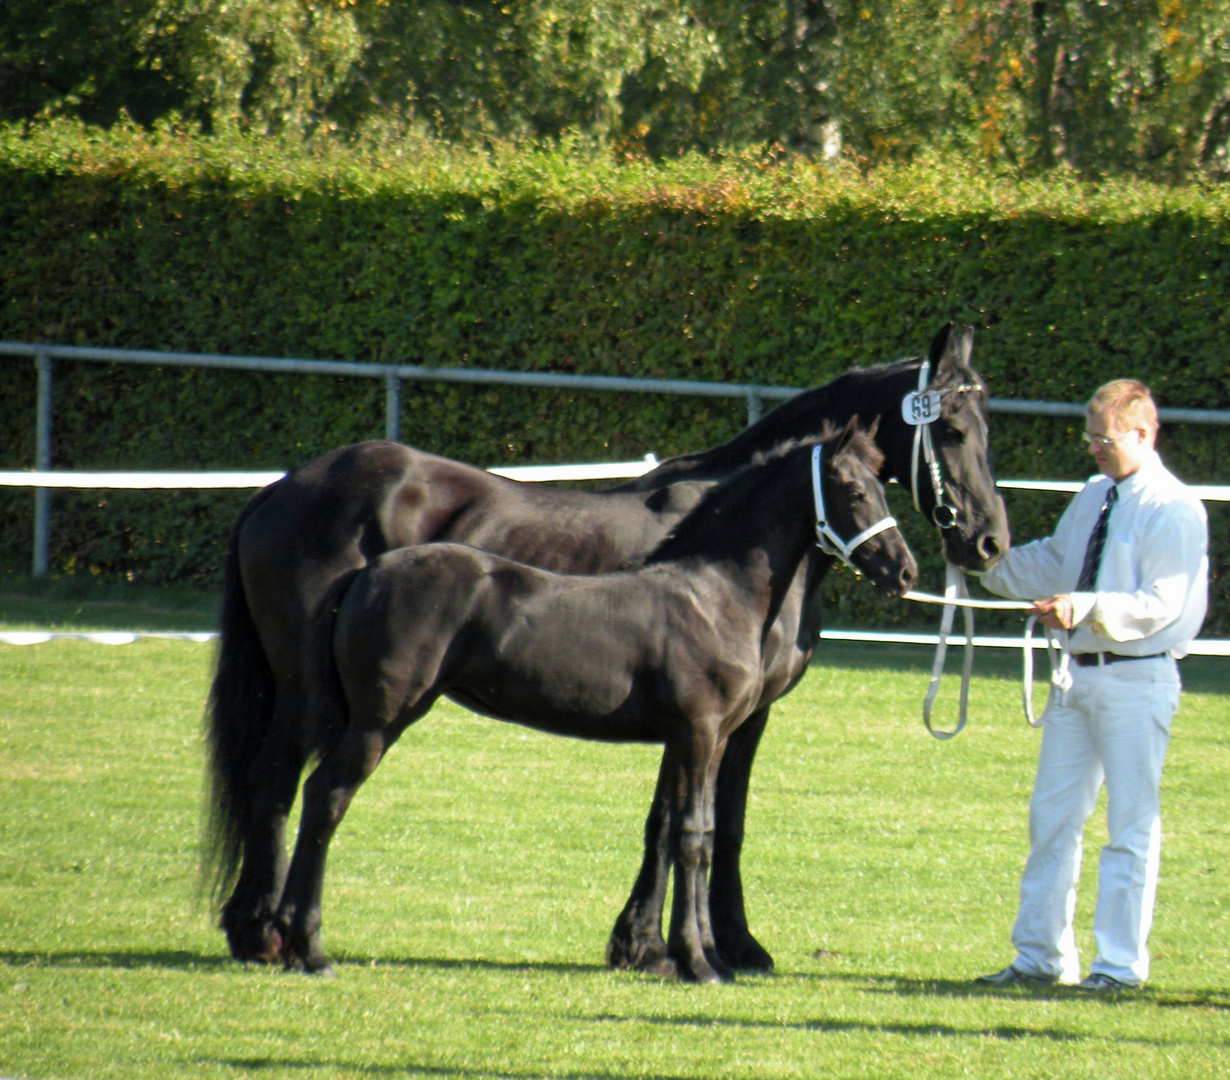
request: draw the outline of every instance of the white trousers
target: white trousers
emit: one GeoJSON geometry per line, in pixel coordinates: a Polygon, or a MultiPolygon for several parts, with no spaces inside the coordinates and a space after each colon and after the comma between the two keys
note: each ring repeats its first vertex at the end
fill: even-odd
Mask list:
{"type": "Polygon", "coordinates": [[[1064,703],[1054,691],[1046,711],[1030,813],[1030,851],[1021,881],[1018,913],[1011,938],[1018,955],[1012,964],[1023,972],[1054,977],[1065,984],[1080,981],[1080,961],[1072,926],[1081,861],[1083,826],[1094,807],[1099,787],[1106,781],[1108,841],[1101,851],[1093,929],[1097,955],[1089,968],[1129,984],[1141,984],[1149,975],[1149,958],[1146,943],[1151,924],[1160,857],[1160,807],[1158,789],[1173,716],[1179,704],[1180,684],[1175,661],[1164,657],[1083,668],[1072,666],[1073,684],[1064,703]]]}

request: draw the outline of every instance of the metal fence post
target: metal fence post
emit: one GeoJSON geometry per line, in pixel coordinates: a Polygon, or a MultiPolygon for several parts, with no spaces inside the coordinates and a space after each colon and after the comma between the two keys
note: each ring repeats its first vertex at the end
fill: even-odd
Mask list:
{"type": "MultiPolygon", "coordinates": [[[[50,471],[52,462],[51,426],[52,420],[52,378],[53,362],[49,352],[41,351],[36,354],[38,377],[36,431],[36,470],[41,472],[50,471]]],[[[34,531],[32,569],[35,577],[45,576],[49,571],[49,548],[51,489],[37,488],[35,494],[34,531]]]]}
{"type": "Polygon", "coordinates": [[[391,371],[386,376],[386,439],[395,442],[400,441],[401,380],[396,371],[391,371]]]}
{"type": "Polygon", "coordinates": [[[749,391],[747,395],[747,423],[749,427],[754,424],[761,418],[763,410],[763,400],[761,395],[754,391],[749,391]]]}

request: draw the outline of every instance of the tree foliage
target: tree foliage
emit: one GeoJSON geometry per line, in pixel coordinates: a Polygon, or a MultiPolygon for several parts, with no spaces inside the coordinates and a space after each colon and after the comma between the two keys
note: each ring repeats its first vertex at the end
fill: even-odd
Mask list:
{"type": "Polygon", "coordinates": [[[597,137],[632,155],[772,145],[822,156],[844,150],[871,163],[910,157],[926,148],[977,154],[997,164],[1039,171],[1065,165],[1086,174],[1132,173],[1172,179],[1226,171],[1230,128],[1230,0],[763,0],[417,0],[11,0],[0,9],[0,120],[68,113],[104,125],[127,114],[146,125],[167,113],[179,113],[211,130],[399,135],[414,127],[451,140],[557,137],[566,130],[597,137]]]}

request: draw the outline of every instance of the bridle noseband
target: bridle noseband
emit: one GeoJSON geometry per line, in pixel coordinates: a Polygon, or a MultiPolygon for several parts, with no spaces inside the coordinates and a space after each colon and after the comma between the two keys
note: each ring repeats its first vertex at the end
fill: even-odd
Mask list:
{"type": "Polygon", "coordinates": [[[826,553],[837,557],[851,569],[856,569],[851,561],[851,555],[860,545],[878,534],[896,526],[896,520],[890,515],[860,532],[849,541],[843,541],[828,523],[821,483],[821,459],[823,446],[818,444],[812,448],[812,478],[816,520],[817,545],[826,553]]]}
{"type": "MultiPolygon", "coordinates": [[[[917,510],[922,513],[919,495],[920,457],[924,460],[929,474],[935,502],[931,515],[933,523],[943,531],[955,527],[958,520],[958,513],[955,507],[945,501],[945,492],[939,459],[934,447],[932,425],[942,416],[943,390],[926,388],[930,378],[930,360],[924,359],[920,367],[918,389],[905,395],[902,401],[901,412],[903,421],[914,428],[911,468],[911,486],[914,504],[917,510]]],[[[980,388],[975,384],[961,384],[950,391],[954,393],[976,392],[980,388]]]]}

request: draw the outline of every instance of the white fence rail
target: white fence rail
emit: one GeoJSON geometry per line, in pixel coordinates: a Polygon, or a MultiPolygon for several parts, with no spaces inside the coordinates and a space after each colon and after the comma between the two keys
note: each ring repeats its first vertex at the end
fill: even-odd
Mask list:
{"type": "MultiPolygon", "coordinates": [[[[71,489],[175,490],[182,489],[258,489],[283,477],[284,472],[68,472],[0,471],[0,486],[71,489]]],[[[550,465],[490,468],[490,472],[516,480],[535,482],[634,478],[653,469],[659,463],[652,453],[637,461],[575,465],[550,465]]],[[[39,644],[58,639],[82,640],[100,644],[127,644],[147,637],[203,642],[216,639],[216,632],[145,632],[121,631],[72,632],[36,631],[0,631],[0,643],[16,645],[39,644]]],[[[895,632],[824,630],[820,633],[821,640],[936,645],[937,635],[895,632]]],[[[999,488],[1070,493],[1081,489],[1083,481],[998,480],[999,488]]],[[[1191,644],[1191,655],[1230,656],[1230,640],[1198,639],[1191,644]]],[[[1192,485],[1200,498],[1206,501],[1230,501],[1230,485],[1192,485]]],[[[986,636],[974,636],[975,647],[1021,648],[1021,638],[986,636]]],[[[1034,648],[1046,648],[1045,640],[1036,640],[1034,648]]],[[[952,637],[954,643],[963,643],[963,636],[952,637]]]]}

